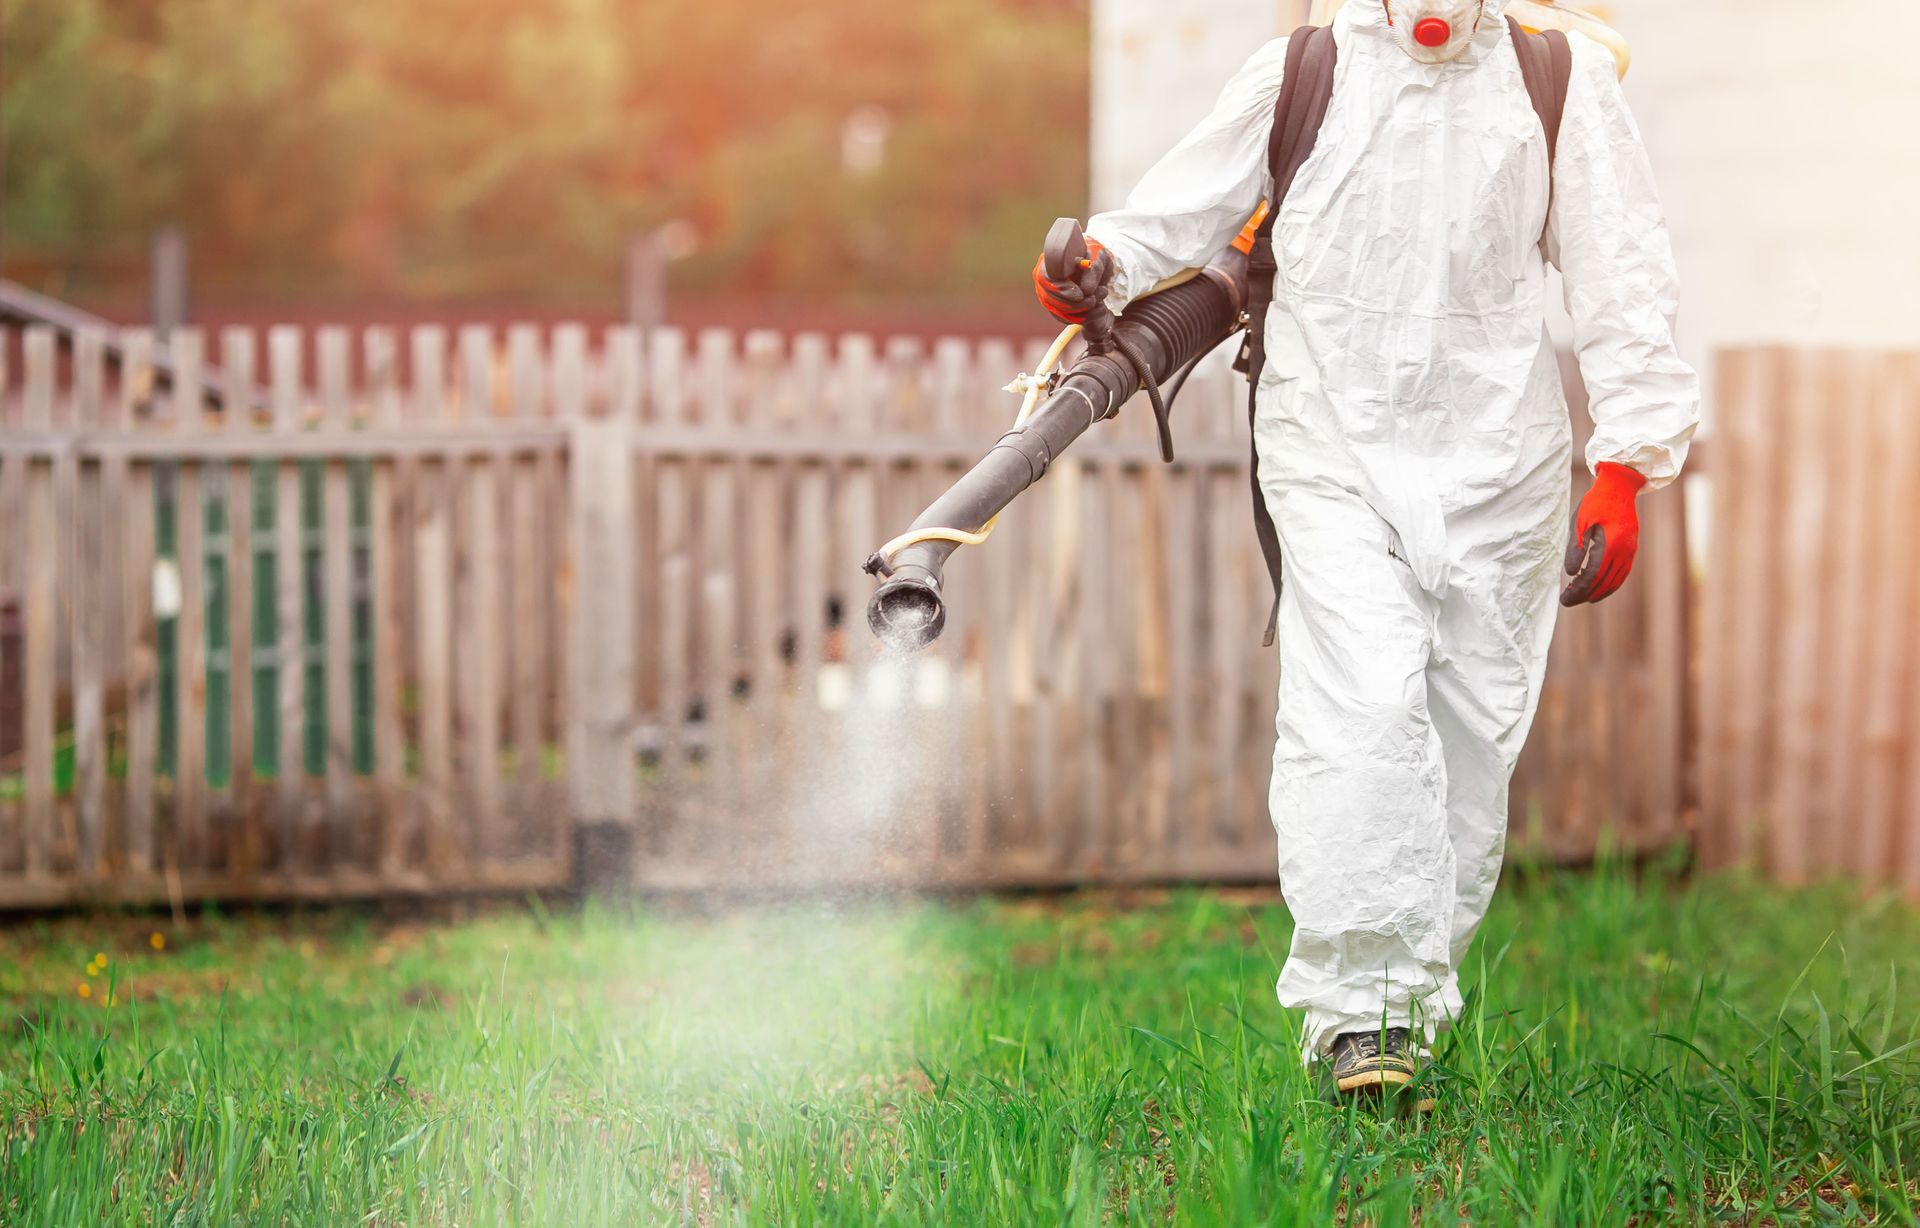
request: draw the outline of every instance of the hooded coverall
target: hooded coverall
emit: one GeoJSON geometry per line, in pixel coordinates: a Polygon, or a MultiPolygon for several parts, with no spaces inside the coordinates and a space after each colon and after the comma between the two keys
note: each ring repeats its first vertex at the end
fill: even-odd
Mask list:
{"type": "MultiPolygon", "coordinates": [[[[1677,273],[1648,161],[1607,50],[1573,33],[1573,77],[1553,168],[1502,14],[1506,0],[1488,0],[1469,47],[1453,62],[1420,64],[1396,44],[1381,3],[1349,2],[1333,23],[1339,52],[1334,97],[1315,148],[1282,205],[1273,234],[1278,270],[1253,430],[1262,486],[1287,563],[1279,616],[1281,675],[1270,809],[1279,836],[1281,885],[1297,926],[1278,988],[1282,1004],[1305,1010],[1304,1048],[1311,1057],[1343,1033],[1444,1025],[1462,1006],[1456,973],[1494,892],[1504,856],[1510,779],[1536,710],[1555,621],[1571,491],[1571,427],[1546,323],[1546,257],[1560,268],[1595,427],[1585,461],[1628,465],[1658,489],[1678,477],[1698,418],[1698,380],[1674,345],[1677,273]]],[[[1271,188],[1267,148],[1287,52],[1284,38],[1263,46],[1225,89],[1211,114],[1148,174],[1121,209],[1092,219],[1087,231],[1115,255],[1114,309],[1226,247],[1271,188]]]]}

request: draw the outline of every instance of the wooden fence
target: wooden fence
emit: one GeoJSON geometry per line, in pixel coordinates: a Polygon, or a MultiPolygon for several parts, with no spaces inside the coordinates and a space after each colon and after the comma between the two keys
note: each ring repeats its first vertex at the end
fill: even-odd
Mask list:
{"type": "MultiPolygon", "coordinates": [[[[0,386],[0,518],[17,528],[0,543],[0,708],[19,712],[17,747],[0,742],[0,905],[204,897],[314,897],[557,886],[576,879],[575,844],[650,887],[880,882],[967,886],[1190,878],[1270,880],[1275,850],[1265,811],[1276,659],[1259,644],[1266,582],[1251,536],[1241,393],[1226,373],[1198,377],[1179,407],[1179,464],[1161,467],[1146,414],[1101,427],[950,571],[951,625],[936,650],[905,663],[879,659],[865,630],[863,558],[973,462],[1005,426],[1014,402],[998,388],[1036,355],[1011,345],[754,335],[423,330],[176,334],[170,348],[184,388],[216,358],[223,397],[154,394],[148,335],[81,336],[67,360],[46,331],[4,339],[17,367],[0,386]],[[19,635],[7,636],[6,595],[17,604],[19,635]]],[[[1649,500],[1642,573],[1617,601],[1564,619],[1539,724],[1513,793],[1519,842],[1556,859],[1589,857],[1604,838],[1644,849],[1683,838],[1687,805],[1689,587],[1682,499],[1649,500]]]]}
{"type": "Polygon", "coordinates": [[[1920,551],[1914,544],[1920,517],[1920,355],[1763,349],[1726,354],[1720,362],[1712,550],[1705,592],[1703,714],[1705,718],[1703,860],[1710,865],[1754,864],[1789,883],[1843,875],[1920,894],[1920,551]]]}

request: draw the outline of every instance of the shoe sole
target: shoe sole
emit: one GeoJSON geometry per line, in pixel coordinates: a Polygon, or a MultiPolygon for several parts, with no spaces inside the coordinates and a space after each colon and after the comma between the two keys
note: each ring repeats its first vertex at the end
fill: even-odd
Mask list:
{"type": "MultiPolygon", "coordinates": [[[[1358,1099],[1385,1099],[1388,1094],[1397,1093],[1411,1084],[1414,1076],[1401,1071],[1376,1071],[1365,1072],[1339,1080],[1337,1085],[1340,1093],[1358,1099]]],[[[1429,1114],[1437,1110],[1437,1100],[1430,1098],[1422,1098],[1408,1103],[1403,1103],[1400,1110],[1402,1114],[1429,1114]]]]}
{"type": "Polygon", "coordinates": [[[1368,1090],[1383,1090],[1390,1086],[1396,1088],[1406,1086],[1412,1082],[1413,1076],[1407,1072],[1395,1070],[1369,1070],[1338,1080],[1338,1089],[1343,1093],[1368,1090]]]}

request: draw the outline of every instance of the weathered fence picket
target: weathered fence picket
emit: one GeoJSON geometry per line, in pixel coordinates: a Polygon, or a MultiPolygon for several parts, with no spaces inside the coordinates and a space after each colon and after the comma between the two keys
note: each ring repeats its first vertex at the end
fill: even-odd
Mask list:
{"type": "MultiPolygon", "coordinates": [[[[408,521],[399,504],[398,460],[376,455],[370,462],[368,525],[372,654],[369,702],[373,766],[372,804],[379,817],[379,832],[368,853],[376,875],[387,882],[400,876],[406,864],[411,811],[406,798],[406,735],[401,704],[407,676],[403,668],[404,618],[401,593],[400,529],[408,521]]],[[[370,436],[377,438],[397,432],[402,424],[398,337],[388,328],[367,329],[362,338],[370,436]]]]}
{"type": "MultiPolygon", "coordinates": [[[[17,773],[23,748],[24,636],[20,570],[22,534],[0,531],[0,764],[10,773],[17,773]]],[[[0,455],[0,525],[23,525],[24,468],[30,463],[25,455],[0,455]]],[[[18,846],[22,831],[21,800],[16,790],[0,790],[0,870],[19,871],[23,851],[18,846]]],[[[7,394],[11,387],[12,345],[0,344],[0,436],[21,430],[21,399],[7,394]]]]}
{"type": "MultiPolygon", "coordinates": [[[[108,631],[105,622],[112,579],[106,542],[109,512],[120,513],[121,508],[108,508],[101,463],[77,458],[69,468],[70,493],[67,514],[68,568],[74,582],[67,606],[73,695],[73,726],[77,823],[76,873],[86,877],[98,876],[105,837],[108,759],[105,714],[108,631]]],[[[103,337],[90,330],[75,336],[73,350],[73,425],[80,432],[97,431],[104,426],[105,379],[103,337]]]]}
{"type": "MultiPolygon", "coordinates": [[[[315,825],[308,806],[304,736],[306,668],[305,643],[306,554],[303,525],[300,463],[282,456],[275,461],[272,483],[275,554],[273,588],[276,707],[276,831],[283,856],[316,861],[324,855],[315,838],[315,825]]],[[[268,351],[271,370],[271,410],[275,431],[282,436],[296,435],[305,428],[302,336],[293,328],[277,327],[268,332],[268,351]]]]}
{"type": "MultiPolygon", "coordinates": [[[[61,575],[59,568],[54,461],[51,457],[30,462],[26,470],[24,650],[24,876],[30,880],[49,877],[57,822],[54,787],[57,671],[56,623],[61,575]]],[[[48,329],[31,329],[26,336],[24,353],[25,379],[23,426],[27,430],[52,431],[56,381],[54,336],[48,329]]]]}
{"type": "MultiPolygon", "coordinates": [[[[360,805],[354,760],[354,646],[353,623],[356,600],[352,475],[347,457],[335,455],[324,460],[322,488],[320,595],[323,636],[324,699],[325,713],[322,763],[333,856],[359,862],[364,835],[358,820],[360,805]]],[[[317,335],[317,381],[323,427],[343,434],[356,428],[351,393],[350,335],[342,328],[326,328],[317,335]]]]}
{"type": "MultiPolygon", "coordinates": [[[[266,847],[265,817],[256,785],[255,698],[259,684],[254,649],[256,606],[254,460],[246,456],[229,462],[226,473],[226,580],[228,595],[226,614],[226,665],[228,682],[229,798],[244,864],[257,864],[266,847]]],[[[224,418],[227,431],[243,439],[256,430],[256,339],[251,329],[233,328],[223,332],[221,361],[224,377],[224,418]]]]}
{"type": "MultiPolygon", "coordinates": [[[[511,734],[513,777],[511,809],[515,825],[525,824],[539,808],[542,760],[544,755],[545,655],[544,614],[552,570],[544,564],[548,535],[543,531],[542,464],[548,454],[535,457],[516,456],[509,460],[512,618],[509,625],[511,734]]],[[[507,333],[510,418],[520,422],[537,422],[544,414],[538,334],[532,328],[516,327],[507,333]]]]}
{"type": "MultiPolygon", "coordinates": [[[[144,880],[155,866],[155,800],[160,723],[158,622],[154,599],[156,493],[152,465],[134,465],[121,456],[114,463],[123,471],[126,492],[121,606],[123,613],[121,632],[124,655],[125,798],[123,812],[124,873],[144,880]]],[[[144,390],[150,386],[152,338],[146,331],[131,331],[124,336],[117,429],[133,430],[142,424],[144,390]]]]}
{"type": "MultiPolygon", "coordinates": [[[[1903,584],[1892,569],[1881,575],[1881,610],[1888,615],[1886,623],[1876,622],[1875,664],[1905,660],[1907,693],[1904,705],[1895,688],[1876,676],[1872,719],[1868,725],[1869,811],[1874,848],[1883,850],[1892,842],[1899,883],[1909,895],[1920,894],[1920,788],[1920,663],[1915,663],[1912,629],[1920,620],[1920,569],[1907,549],[1908,569],[1903,584]],[[1899,617],[1904,594],[1906,616],[1899,617]],[[1904,772],[1904,794],[1898,777],[1904,772]]],[[[1875,418],[1883,427],[1889,454],[1909,459],[1905,475],[1887,477],[1885,490],[1904,492],[1910,501],[1920,486],[1920,474],[1913,471],[1920,449],[1920,356],[1907,354],[1883,373],[1875,418]]],[[[1884,515],[1878,520],[1885,541],[1904,542],[1898,518],[1884,515]]]]}
{"type": "MultiPolygon", "coordinates": [[[[422,457],[412,476],[414,599],[415,621],[410,651],[418,692],[420,774],[419,805],[425,862],[435,870],[451,870],[454,857],[452,688],[454,643],[452,634],[454,563],[450,485],[453,457],[422,457]]],[[[411,336],[413,367],[411,409],[415,423],[426,429],[444,422],[448,406],[445,370],[446,335],[439,327],[416,327],[411,336]]]]}
{"type": "MultiPolygon", "coordinates": [[[[199,460],[183,459],[175,471],[174,566],[177,577],[178,606],[174,619],[175,666],[173,700],[174,739],[171,840],[167,843],[169,868],[176,872],[180,866],[209,864],[205,742],[206,738],[207,660],[203,469],[199,460]]],[[[173,429],[181,443],[197,442],[206,424],[201,392],[203,337],[197,329],[179,329],[167,340],[176,375],[171,408],[173,429]]]]}
{"type": "Polygon", "coordinates": [[[599,823],[624,820],[633,813],[635,780],[632,723],[635,682],[632,638],[624,632],[632,620],[637,584],[628,543],[635,512],[630,420],[613,413],[569,412],[571,466],[569,488],[572,493],[569,536],[576,554],[571,639],[590,649],[572,654],[567,752],[573,800],[581,820],[599,823]]]}

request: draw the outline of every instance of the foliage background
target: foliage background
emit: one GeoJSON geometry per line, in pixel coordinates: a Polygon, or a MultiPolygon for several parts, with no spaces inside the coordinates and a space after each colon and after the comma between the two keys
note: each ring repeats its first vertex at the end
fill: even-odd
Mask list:
{"type": "Polygon", "coordinates": [[[142,279],[147,238],[161,224],[182,224],[192,246],[196,287],[293,301],[346,295],[421,300],[605,301],[616,293],[629,235],[675,220],[694,250],[674,268],[677,294],[967,300],[1016,286],[1047,219],[1082,208],[1087,171],[1087,0],[815,0],[783,5],[695,0],[0,0],[4,160],[0,253],[5,275],[78,296],[142,279]],[[848,117],[877,106],[892,119],[885,164],[867,174],[843,166],[840,137],[848,117]]]}

